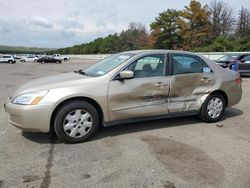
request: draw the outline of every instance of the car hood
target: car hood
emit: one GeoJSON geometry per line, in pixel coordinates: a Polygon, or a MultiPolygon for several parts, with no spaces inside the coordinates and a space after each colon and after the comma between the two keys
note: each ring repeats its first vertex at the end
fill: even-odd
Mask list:
{"type": "Polygon", "coordinates": [[[14,95],[35,91],[47,90],[57,88],[64,87],[72,85],[78,81],[80,81],[84,79],[88,79],[93,77],[90,77],[73,72],[69,72],[71,73],[56,74],[58,75],[49,76],[33,80],[26,83],[19,87],[16,91],[14,95]]]}

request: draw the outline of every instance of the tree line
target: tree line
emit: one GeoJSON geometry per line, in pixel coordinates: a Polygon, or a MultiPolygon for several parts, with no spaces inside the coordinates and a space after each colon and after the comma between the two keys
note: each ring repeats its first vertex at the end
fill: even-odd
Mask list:
{"type": "Polygon", "coordinates": [[[150,31],[148,32],[144,24],[138,23],[130,23],[128,29],[118,34],[116,33],[103,38],[99,38],[91,42],[70,47],[58,49],[49,53],[74,54],[87,54],[114,53],[124,51],[142,49],[148,49],[152,48],[157,49],[169,49],[193,51],[202,51],[206,52],[213,51],[250,51],[250,13],[248,9],[242,6],[236,17],[235,10],[226,3],[218,0],[213,0],[209,5],[202,5],[198,0],[191,0],[189,5],[185,6],[183,10],[169,9],[160,13],[150,25],[150,31]]]}
{"type": "Polygon", "coordinates": [[[14,54],[12,53],[17,54],[43,54],[48,51],[54,50],[56,49],[46,48],[42,48],[30,47],[16,46],[12,46],[0,45],[0,54],[14,54]]]}

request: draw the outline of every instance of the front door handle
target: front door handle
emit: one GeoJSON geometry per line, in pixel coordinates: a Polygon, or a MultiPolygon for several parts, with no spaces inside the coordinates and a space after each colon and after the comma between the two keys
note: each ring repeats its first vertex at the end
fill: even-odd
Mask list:
{"type": "Polygon", "coordinates": [[[155,87],[161,87],[169,85],[167,83],[159,82],[155,84],[155,87]]]}
{"type": "Polygon", "coordinates": [[[202,78],[201,81],[204,82],[208,82],[213,80],[210,78],[202,78]]]}

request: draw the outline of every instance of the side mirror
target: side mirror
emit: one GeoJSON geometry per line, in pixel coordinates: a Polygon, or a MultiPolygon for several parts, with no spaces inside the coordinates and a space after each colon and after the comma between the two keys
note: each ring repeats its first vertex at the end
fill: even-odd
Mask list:
{"type": "Polygon", "coordinates": [[[125,70],[127,71],[123,71],[119,73],[119,75],[118,79],[122,79],[120,80],[127,79],[132,79],[134,76],[134,72],[132,71],[125,70]]]}

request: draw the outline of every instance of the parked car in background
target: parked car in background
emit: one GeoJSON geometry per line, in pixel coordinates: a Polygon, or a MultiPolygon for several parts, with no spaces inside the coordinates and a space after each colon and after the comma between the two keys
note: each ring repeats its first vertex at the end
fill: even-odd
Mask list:
{"type": "Polygon", "coordinates": [[[20,55],[15,55],[14,53],[13,57],[16,59],[21,59],[20,55]]]}
{"type": "Polygon", "coordinates": [[[6,111],[9,115],[9,122],[13,125],[25,131],[48,132],[53,129],[58,137],[65,142],[75,143],[85,141],[95,134],[100,124],[104,126],[108,126],[116,124],[171,117],[191,115],[198,115],[204,122],[217,122],[222,118],[226,107],[232,106],[238,103],[241,99],[242,94],[241,81],[239,75],[222,68],[206,58],[192,53],[180,51],[154,50],[144,50],[140,51],[131,51],[113,55],[86,69],[33,80],[23,85],[14,93],[8,98],[7,102],[4,106],[6,111]]]}
{"type": "Polygon", "coordinates": [[[37,62],[45,64],[43,63],[57,63],[58,64],[62,62],[62,60],[54,58],[55,57],[44,56],[46,57],[39,58],[37,61],[37,62]]]}
{"type": "Polygon", "coordinates": [[[216,60],[215,61],[217,64],[224,68],[227,68],[231,61],[236,59],[239,55],[240,54],[227,54],[223,56],[216,60]]]}
{"type": "Polygon", "coordinates": [[[57,58],[55,59],[59,59],[66,62],[66,61],[70,60],[70,57],[65,55],[55,54],[51,57],[57,58]]]}
{"type": "Polygon", "coordinates": [[[246,53],[247,54],[238,54],[236,57],[236,54],[228,54],[224,56],[217,60],[216,61],[217,64],[224,68],[228,68],[231,69],[231,68],[230,64],[234,61],[238,61],[239,63],[238,71],[241,76],[250,76],[250,54],[246,53]]]}
{"type": "Polygon", "coordinates": [[[250,54],[244,54],[239,56],[238,55],[237,60],[240,61],[239,67],[238,70],[241,76],[250,76],[250,54]]]}
{"type": "Polygon", "coordinates": [[[21,62],[36,62],[38,60],[38,56],[32,55],[27,55],[29,56],[25,56],[20,59],[21,62]]]}
{"type": "Polygon", "coordinates": [[[16,61],[14,57],[15,56],[9,55],[0,55],[0,63],[7,63],[12,64],[16,63],[16,61]]]}

